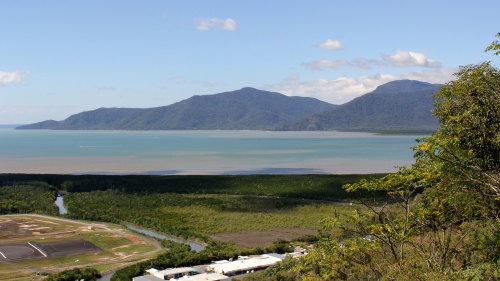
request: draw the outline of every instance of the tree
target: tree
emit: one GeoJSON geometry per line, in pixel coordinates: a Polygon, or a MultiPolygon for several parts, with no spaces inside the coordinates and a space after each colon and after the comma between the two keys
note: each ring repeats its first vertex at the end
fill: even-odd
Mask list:
{"type": "MultiPolygon", "coordinates": [[[[497,39],[496,41],[493,41],[490,46],[488,46],[485,50],[485,52],[492,51],[494,51],[494,55],[499,55],[500,53],[500,43],[497,39]]],[[[495,36],[500,38],[500,32],[499,33],[495,36]]]]}
{"type": "Polygon", "coordinates": [[[485,62],[477,65],[464,66],[456,75],[457,79],[444,85],[439,92],[434,94],[435,104],[434,115],[439,117],[440,127],[434,135],[422,141],[421,145],[426,144],[426,149],[422,149],[417,152],[416,157],[429,159],[439,165],[444,181],[459,187],[464,191],[474,196],[484,197],[486,204],[492,204],[492,213],[498,220],[500,197],[500,72],[489,63],[485,62]]]}
{"type": "MultiPolygon", "coordinates": [[[[416,162],[411,168],[400,168],[398,172],[376,180],[363,180],[358,183],[345,186],[345,190],[386,191],[387,201],[377,204],[361,203],[364,207],[347,218],[348,223],[342,223],[335,217],[325,222],[325,230],[340,230],[344,232],[344,240],[323,239],[296,269],[326,280],[335,279],[353,280],[360,279],[385,279],[396,280],[437,279],[441,280],[498,278],[500,259],[500,145],[500,71],[489,62],[462,67],[455,75],[457,79],[446,84],[433,96],[435,100],[433,113],[439,120],[441,127],[430,137],[419,140],[419,144],[414,147],[416,162]]],[[[486,50],[500,50],[500,45],[497,40],[486,50]]]]}

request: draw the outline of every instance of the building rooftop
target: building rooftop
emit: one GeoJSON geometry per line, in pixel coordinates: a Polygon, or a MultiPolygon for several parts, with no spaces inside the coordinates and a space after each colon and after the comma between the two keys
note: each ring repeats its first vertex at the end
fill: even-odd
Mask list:
{"type": "Polygon", "coordinates": [[[247,257],[233,261],[220,262],[209,265],[209,268],[215,272],[228,275],[239,272],[243,272],[248,271],[265,268],[275,264],[279,262],[284,258],[282,255],[274,254],[266,254],[252,257],[247,257]]]}
{"type": "Polygon", "coordinates": [[[153,270],[147,271],[156,276],[161,274],[162,275],[171,275],[184,273],[195,272],[199,272],[195,269],[191,267],[182,267],[180,268],[171,268],[163,270],[151,271],[153,270]]]}
{"type": "Polygon", "coordinates": [[[223,281],[230,280],[230,278],[224,275],[217,273],[201,273],[203,274],[199,274],[190,276],[186,276],[175,279],[171,279],[172,281],[176,280],[181,281],[223,281]]]}
{"type": "Polygon", "coordinates": [[[165,280],[151,275],[144,275],[146,276],[141,276],[135,277],[131,280],[136,281],[158,281],[163,280],[161,281],[165,280]]]}

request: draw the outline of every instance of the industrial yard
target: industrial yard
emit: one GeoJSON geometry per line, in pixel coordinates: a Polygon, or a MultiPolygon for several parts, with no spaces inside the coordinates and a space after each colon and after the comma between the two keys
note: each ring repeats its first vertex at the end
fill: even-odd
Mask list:
{"type": "Polygon", "coordinates": [[[0,280],[41,280],[47,274],[76,267],[97,266],[104,271],[112,269],[148,258],[160,252],[160,246],[155,242],[130,232],[119,226],[105,223],[92,223],[39,215],[29,214],[31,215],[6,215],[0,216],[0,280]]]}
{"type": "MultiPolygon", "coordinates": [[[[201,265],[189,267],[170,268],[163,270],[158,270],[154,268],[146,270],[147,274],[142,276],[134,277],[132,281],[159,281],[163,280],[178,281],[228,281],[234,278],[237,279],[245,275],[256,271],[263,270],[273,265],[282,261],[286,256],[274,253],[268,253],[268,254],[245,256],[240,256],[235,260],[219,260],[207,265],[201,265]]],[[[304,248],[302,251],[286,254],[292,257],[305,256],[304,248]]]]}

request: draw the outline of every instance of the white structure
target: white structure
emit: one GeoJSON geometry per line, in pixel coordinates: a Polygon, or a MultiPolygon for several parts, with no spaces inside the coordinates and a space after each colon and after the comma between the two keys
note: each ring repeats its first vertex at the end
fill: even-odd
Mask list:
{"type": "Polygon", "coordinates": [[[191,267],[184,267],[180,268],[172,268],[163,270],[159,270],[152,268],[145,271],[156,277],[162,280],[170,280],[175,278],[179,278],[185,276],[189,276],[194,275],[199,273],[197,270],[191,267]]]}
{"type": "Polygon", "coordinates": [[[131,280],[135,281],[160,281],[164,279],[161,279],[152,275],[144,275],[146,276],[141,276],[135,277],[131,280]]]}
{"type": "Polygon", "coordinates": [[[150,275],[141,276],[133,278],[133,281],[158,281],[162,280],[179,281],[230,281],[232,276],[248,273],[266,268],[279,262],[284,259],[283,255],[272,253],[255,256],[241,256],[235,261],[224,260],[215,262],[207,266],[206,270],[210,272],[199,274],[199,271],[191,267],[174,268],[163,270],[158,270],[153,268],[146,270],[150,275]]]}
{"type": "Polygon", "coordinates": [[[241,257],[235,261],[222,261],[216,262],[208,266],[208,269],[211,271],[228,276],[231,276],[243,274],[258,270],[264,269],[281,261],[284,257],[278,254],[264,254],[259,256],[247,257],[241,257]]]}
{"type": "Polygon", "coordinates": [[[220,281],[227,281],[231,280],[231,278],[221,274],[217,273],[201,273],[203,274],[199,274],[191,276],[186,276],[176,279],[171,279],[171,281],[220,281]]]}

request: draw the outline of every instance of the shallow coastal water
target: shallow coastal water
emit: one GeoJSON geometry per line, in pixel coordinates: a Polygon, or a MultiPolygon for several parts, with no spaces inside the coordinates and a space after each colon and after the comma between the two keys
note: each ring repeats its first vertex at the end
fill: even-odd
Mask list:
{"type": "Polygon", "coordinates": [[[423,136],[411,136],[379,135],[368,133],[338,132],[278,132],[256,131],[64,131],[42,130],[15,130],[11,128],[1,128],[0,133],[0,173],[82,173],[105,174],[254,174],[357,173],[390,172],[395,170],[394,166],[408,165],[413,163],[411,146],[415,145],[415,139],[423,136]]]}

